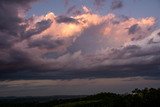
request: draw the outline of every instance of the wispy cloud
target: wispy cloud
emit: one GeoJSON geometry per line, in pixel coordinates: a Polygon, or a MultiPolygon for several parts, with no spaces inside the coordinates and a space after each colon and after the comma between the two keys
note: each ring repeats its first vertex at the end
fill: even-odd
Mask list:
{"type": "Polygon", "coordinates": [[[123,2],[120,0],[113,0],[111,6],[111,8],[112,10],[122,8],[123,6],[123,2]]]}
{"type": "Polygon", "coordinates": [[[94,4],[98,7],[103,6],[101,5],[105,5],[103,4],[107,1],[105,0],[94,0],[94,4]]]}

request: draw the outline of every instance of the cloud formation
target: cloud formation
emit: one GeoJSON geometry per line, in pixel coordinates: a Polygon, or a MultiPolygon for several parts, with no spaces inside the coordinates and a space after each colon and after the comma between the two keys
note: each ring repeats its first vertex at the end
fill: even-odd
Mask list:
{"type": "MultiPolygon", "coordinates": [[[[1,6],[0,17],[2,17],[0,23],[0,62],[0,80],[13,79],[62,79],[85,78],[112,77],[119,77],[142,76],[151,77],[160,79],[159,69],[160,59],[159,53],[160,51],[160,35],[159,37],[160,30],[155,30],[153,26],[157,23],[155,17],[138,18],[128,17],[123,15],[119,16],[112,13],[109,13],[105,15],[100,15],[94,12],[86,6],[82,6],[82,10],[81,14],[75,14],[72,16],[59,16],[51,12],[41,16],[35,16],[25,19],[22,13],[27,11],[34,0],[17,2],[3,0],[0,2],[1,6]],[[8,6],[13,9],[8,10],[8,6]],[[6,16],[2,15],[5,11],[6,16]],[[5,9],[1,7],[5,5],[5,9]],[[14,24],[14,27],[10,26],[14,24]]],[[[122,6],[121,2],[116,1],[112,5],[114,10],[122,6]]],[[[101,5],[104,0],[100,1],[95,1],[97,5],[101,5]]]]}

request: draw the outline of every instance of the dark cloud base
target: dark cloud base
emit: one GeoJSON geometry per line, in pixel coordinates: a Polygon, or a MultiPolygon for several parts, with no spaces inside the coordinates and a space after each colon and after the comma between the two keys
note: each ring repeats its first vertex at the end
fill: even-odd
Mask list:
{"type": "Polygon", "coordinates": [[[96,78],[117,78],[130,77],[134,77],[138,76],[143,77],[150,79],[160,79],[160,71],[159,64],[154,64],[152,65],[131,65],[127,67],[119,66],[113,66],[107,67],[103,66],[94,69],[80,70],[71,70],[61,71],[63,70],[45,71],[37,70],[37,71],[33,69],[32,71],[31,67],[27,72],[27,70],[23,71],[22,70],[18,71],[12,71],[10,68],[10,71],[1,71],[0,74],[0,79],[1,81],[6,80],[31,80],[46,79],[50,79],[55,80],[60,79],[64,80],[77,79],[84,79],[91,78],[89,79],[96,78]]]}

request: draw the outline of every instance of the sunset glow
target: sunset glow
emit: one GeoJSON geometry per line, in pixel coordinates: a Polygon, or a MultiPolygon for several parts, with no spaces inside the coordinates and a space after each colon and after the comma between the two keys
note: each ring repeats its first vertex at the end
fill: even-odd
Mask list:
{"type": "Polygon", "coordinates": [[[75,95],[76,94],[93,94],[102,91],[127,92],[136,87],[160,87],[160,16],[159,12],[160,8],[160,0],[0,0],[0,96],[14,96],[17,92],[17,96],[26,96],[30,92],[35,92],[34,96],[42,94],[40,89],[48,91],[41,96],[49,95],[53,93],[58,95],[67,94],[75,95]],[[24,92],[19,92],[19,90],[24,90],[24,92]]]}

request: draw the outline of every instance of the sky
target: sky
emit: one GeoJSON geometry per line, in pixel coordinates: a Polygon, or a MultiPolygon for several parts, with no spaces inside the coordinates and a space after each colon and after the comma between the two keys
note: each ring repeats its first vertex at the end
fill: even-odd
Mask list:
{"type": "Polygon", "coordinates": [[[129,92],[135,88],[143,88],[147,87],[160,88],[160,16],[159,12],[160,8],[160,0],[1,0],[0,3],[0,97],[11,96],[41,96],[64,95],[88,95],[100,92],[108,92],[125,93],[129,92]]]}

